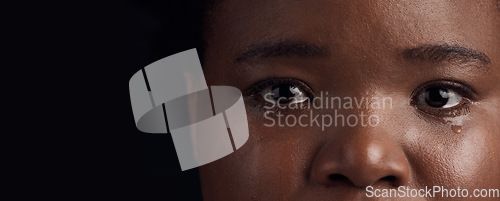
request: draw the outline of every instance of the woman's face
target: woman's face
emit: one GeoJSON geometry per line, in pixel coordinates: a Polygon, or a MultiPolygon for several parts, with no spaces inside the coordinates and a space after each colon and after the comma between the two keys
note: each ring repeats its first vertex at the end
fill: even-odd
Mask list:
{"type": "MultiPolygon", "coordinates": [[[[204,65],[205,74],[210,85],[226,85],[238,87],[244,93],[250,133],[250,137],[244,146],[229,156],[199,168],[204,200],[209,201],[234,200],[367,200],[368,186],[378,189],[396,189],[401,185],[415,190],[439,186],[446,189],[468,189],[470,195],[474,189],[498,189],[500,185],[500,36],[500,13],[496,0],[472,1],[448,1],[440,0],[418,1],[342,1],[320,0],[297,1],[273,0],[224,0],[212,8],[204,65]],[[315,102],[317,107],[293,109],[292,103],[301,108],[315,102]],[[324,103],[318,102],[321,96],[324,103]]],[[[440,192],[433,198],[377,198],[381,200],[440,200],[440,192]]],[[[499,200],[497,198],[479,198],[483,200],[499,200]]],[[[455,200],[478,198],[448,198],[455,200]]]]}

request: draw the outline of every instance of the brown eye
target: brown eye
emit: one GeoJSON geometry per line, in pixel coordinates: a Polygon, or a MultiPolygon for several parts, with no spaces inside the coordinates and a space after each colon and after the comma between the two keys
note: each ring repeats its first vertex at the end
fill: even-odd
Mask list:
{"type": "Polygon", "coordinates": [[[468,85],[457,81],[445,80],[437,80],[435,81],[427,82],[418,87],[412,94],[412,99],[411,104],[415,106],[420,112],[436,117],[453,117],[468,114],[470,110],[470,103],[478,99],[477,93],[468,85]]]}
{"type": "Polygon", "coordinates": [[[308,98],[305,93],[303,89],[299,86],[292,84],[279,84],[271,86],[270,86],[261,91],[261,95],[267,100],[272,100],[276,103],[278,104],[301,103],[307,100],[308,100],[308,98]]]}
{"type": "Polygon", "coordinates": [[[265,107],[269,106],[273,108],[277,108],[284,109],[281,107],[273,107],[279,105],[291,105],[300,104],[311,100],[312,97],[314,97],[314,93],[310,86],[303,81],[295,78],[281,78],[269,78],[253,84],[251,88],[246,93],[251,97],[255,97],[252,99],[254,107],[265,107]]]}
{"type": "Polygon", "coordinates": [[[435,108],[450,108],[454,107],[458,105],[462,102],[464,98],[459,94],[453,90],[440,87],[432,87],[426,89],[419,95],[419,99],[418,103],[421,105],[424,105],[435,108]]]}

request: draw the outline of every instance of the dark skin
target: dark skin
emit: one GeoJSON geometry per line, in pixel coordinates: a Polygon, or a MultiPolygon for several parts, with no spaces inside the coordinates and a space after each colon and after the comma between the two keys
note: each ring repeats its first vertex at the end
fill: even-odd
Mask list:
{"type": "MultiPolygon", "coordinates": [[[[266,0],[245,1],[241,0],[228,0],[220,3],[212,10],[205,57],[204,71],[209,84],[235,86],[244,92],[250,135],[247,143],[233,154],[199,168],[204,201],[239,200],[350,200],[439,200],[443,198],[367,198],[365,187],[370,186],[381,189],[396,188],[401,185],[416,188],[442,186],[446,188],[481,189],[500,188],[500,33],[500,12],[495,1],[488,0],[482,1],[337,1],[315,0],[302,1],[266,0]],[[275,78],[293,78],[298,86],[305,84],[315,95],[321,91],[343,97],[392,97],[392,108],[379,109],[367,108],[337,110],[343,114],[377,114],[381,123],[375,127],[349,127],[331,126],[322,131],[320,127],[266,127],[262,99],[253,86],[261,81],[275,78]],[[463,96],[459,103],[448,109],[433,107],[415,97],[423,90],[430,88],[429,81],[463,96]],[[458,51],[452,54],[444,50],[458,51]],[[471,90],[459,90],[460,86],[471,90]]],[[[498,198],[445,198],[445,200],[498,200],[498,198]]],[[[283,110],[285,114],[308,114],[308,110],[283,110]]],[[[330,113],[334,110],[316,110],[320,114],[330,113]]]]}

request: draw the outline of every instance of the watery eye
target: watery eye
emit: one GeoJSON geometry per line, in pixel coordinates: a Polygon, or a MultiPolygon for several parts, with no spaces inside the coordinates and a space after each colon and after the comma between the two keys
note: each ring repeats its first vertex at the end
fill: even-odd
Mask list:
{"type": "Polygon", "coordinates": [[[455,91],[453,90],[440,87],[432,87],[426,89],[420,94],[418,99],[419,105],[423,105],[435,108],[450,108],[454,107],[458,105],[464,100],[463,96],[462,96],[455,91]]]}
{"type": "Polygon", "coordinates": [[[274,101],[278,104],[303,103],[302,102],[308,101],[308,97],[304,91],[300,86],[292,84],[277,84],[265,88],[265,89],[261,91],[261,95],[266,99],[268,100],[270,99],[274,101]]]}
{"type": "Polygon", "coordinates": [[[416,89],[412,95],[412,100],[411,104],[415,106],[420,112],[436,117],[454,117],[469,114],[472,101],[477,101],[479,97],[473,88],[468,85],[458,81],[446,80],[435,80],[423,84],[416,89]]]}

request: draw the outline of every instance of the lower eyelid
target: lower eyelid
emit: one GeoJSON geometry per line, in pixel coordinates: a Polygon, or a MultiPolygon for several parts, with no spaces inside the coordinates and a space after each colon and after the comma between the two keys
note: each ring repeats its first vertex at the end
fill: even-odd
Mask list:
{"type": "Polygon", "coordinates": [[[447,117],[454,117],[459,116],[466,115],[470,113],[470,107],[472,103],[471,99],[465,98],[458,105],[453,107],[447,108],[433,108],[428,106],[420,105],[415,105],[415,106],[420,112],[425,114],[426,115],[431,115],[431,116],[440,118],[447,117]]]}

